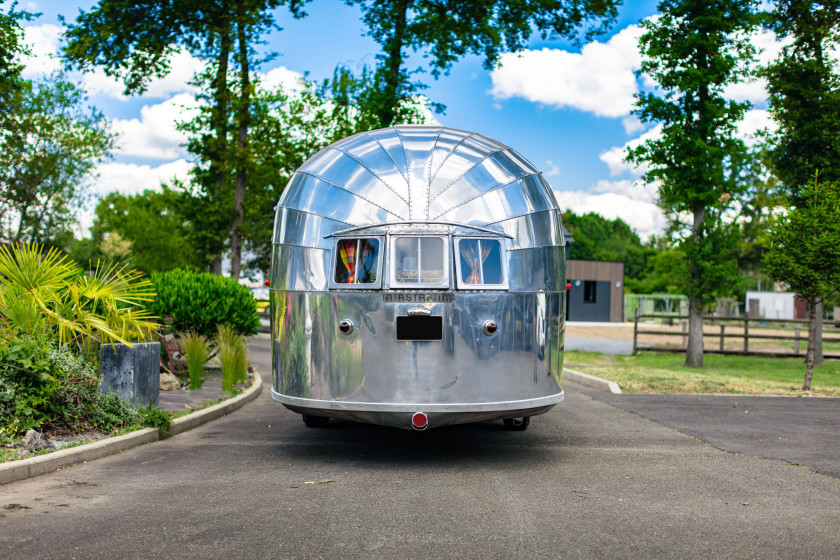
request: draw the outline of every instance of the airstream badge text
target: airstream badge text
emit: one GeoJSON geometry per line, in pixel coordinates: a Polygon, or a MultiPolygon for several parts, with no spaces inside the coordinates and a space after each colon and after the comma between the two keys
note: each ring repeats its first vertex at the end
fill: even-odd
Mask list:
{"type": "Polygon", "coordinates": [[[383,303],[452,303],[454,300],[454,294],[448,293],[382,293],[383,303]]]}

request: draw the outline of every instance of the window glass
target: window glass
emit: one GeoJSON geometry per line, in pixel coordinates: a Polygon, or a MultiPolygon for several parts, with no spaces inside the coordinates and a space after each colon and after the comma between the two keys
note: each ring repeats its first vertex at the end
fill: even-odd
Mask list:
{"type": "Polygon", "coordinates": [[[501,247],[499,241],[482,239],[462,239],[459,243],[459,248],[461,283],[467,285],[498,285],[503,284],[501,252],[501,247]]]}
{"type": "Polygon", "coordinates": [[[597,285],[596,281],[584,281],[584,299],[583,297],[585,303],[597,303],[596,299],[597,289],[597,285]]]}
{"type": "Polygon", "coordinates": [[[378,277],[379,243],[378,239],[357,238],[359,239],[342,239],[337,241],[334,280],[336,284],[370,284],[375,283],[378,277]]]}
{"type": "Polygon", "coordinates": [[[442,284],[445,280],[445,260],[444,239],[432,237],[400,237],[394,239],[394,261],[395,281],[402,284],[442,284]]]}

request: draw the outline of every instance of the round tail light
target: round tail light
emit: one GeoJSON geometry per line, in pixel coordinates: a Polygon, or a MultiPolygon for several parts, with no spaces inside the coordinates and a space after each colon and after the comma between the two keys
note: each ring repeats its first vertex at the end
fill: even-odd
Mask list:
{"type": "Polygon", "coordinates": [[[497,330],[498,326],[496,322],[492,320],[486,320],[483,325],[483,330],[484,334],[488,336],[492,336],[497,330]]]}
{"type": "Polygon", "coordinates": [[[425,430],[428,426],[428,419],[424,412],[416,412],[412,417],[412,427],[416,430],[420,431],[425,430]]]}

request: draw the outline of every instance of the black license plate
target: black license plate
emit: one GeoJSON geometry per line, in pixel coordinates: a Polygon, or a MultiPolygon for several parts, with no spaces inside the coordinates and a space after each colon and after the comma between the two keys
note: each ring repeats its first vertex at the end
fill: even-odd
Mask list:
{"type": "Polygon", "coordinates": [[[397,338],[398,341],[441,341],[443,332],[442,316],[399,316],[396,318],[397,338]]]}

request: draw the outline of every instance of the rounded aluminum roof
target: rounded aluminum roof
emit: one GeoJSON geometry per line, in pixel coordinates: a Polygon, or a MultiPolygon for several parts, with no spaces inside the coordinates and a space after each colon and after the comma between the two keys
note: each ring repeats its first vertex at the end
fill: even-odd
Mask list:
{"type": "MultiPolygon", "coordinates": [[[[509,147],[478,134],[441,127],[421,126],[398,126],[358,134],[334,143],[307,160],[295,174],[282,195],[278,210],[285,220],[308,220],[299,213],[307,214],[320,220],[313,235],[355,226],[370,226],[392,222],[448,222],[499,229],[516,238],[525,234],[524,245],[563,245],[558,223],[559,209],[551,189],[535,167],[509,147]],[[523,220],[527,215],[544,214],[538,229],[552,231],[534,231],[533,220],[523,220]]],[[[295,227],[299,232],[313,227],[295,227]]]]}

